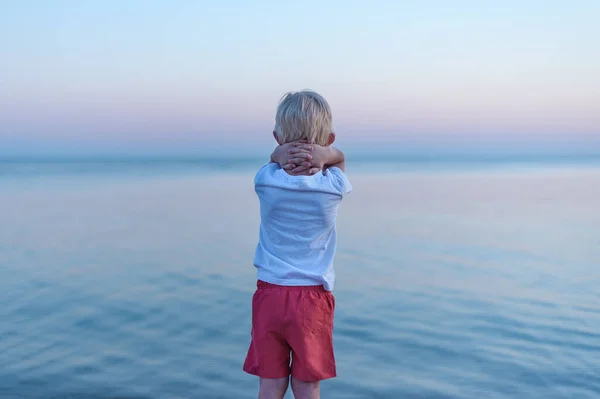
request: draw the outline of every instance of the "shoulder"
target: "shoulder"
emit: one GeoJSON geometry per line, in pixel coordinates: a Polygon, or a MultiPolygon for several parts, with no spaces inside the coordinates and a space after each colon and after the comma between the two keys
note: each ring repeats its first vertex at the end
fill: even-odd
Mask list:
{"type": "Polygon", "coordinates": [[[326,169],[324,175],[328,177],[333,187],[343,196],[350,193],[352,190],[351,184],[346,175],[340,168],[336,167],[331,167],[326,169]]]}
{"type": "Polygon", "coordinates": [[[272,179],[275,173],[281,167],[276,163],[269,163],[262,166],[256,173],[254,179],[254,185],[260,184],[258,185],[263,184],[268,181],[272,179]]]}

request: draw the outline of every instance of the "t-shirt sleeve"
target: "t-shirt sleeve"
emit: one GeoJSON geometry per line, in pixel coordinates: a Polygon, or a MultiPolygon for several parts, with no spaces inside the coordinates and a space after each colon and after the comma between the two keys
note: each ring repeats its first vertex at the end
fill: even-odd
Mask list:
{"type": "Polygon", "coordinates": [[[260,184],[264,179],[264,175],[265,171],[269,164],[264,164],[256,173],[254,179],[254,185],[260,184]]]}
{"type": "Polygon", "coordinates": [[[336,167],[331,167],[327,169],[327,173],[331,174],[332,183],[339,193],[343,196],[352,192],[352,187],[346,175],[340,168],[336,167]]]}
{"type": "Polygon", "coordinates": [[[262,184],[268,179],[268,175],[275,169],[280,165],[273,163],[268,163],[264,165],[256,172],[254,179],[254,183],[255,187],[258,184],[262,184]]]}

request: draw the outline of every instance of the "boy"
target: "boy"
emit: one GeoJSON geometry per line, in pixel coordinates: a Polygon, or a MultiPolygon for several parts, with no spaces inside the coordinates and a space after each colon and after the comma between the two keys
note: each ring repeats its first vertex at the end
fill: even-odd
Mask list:
{"type": "Polygon", "coordinates": [[[291,377],[291,385],[295,399],[318,399],[320,395],[320,380],[336,377],[336,371],[332,340],[335,300],[331,292],[334,284],[333,260],[336,247],[336,219],[338,206],[344,195],[351,191],[351,186],[344,173],[345,165],[344,154],[330,145],[335,141],[330,107],[323,97],[311,90],[285,94],[277,109],[274,136],[279,145],[271,156],[271,163],[262,167],[255,176],[255,189],[260,201],[261,224],[254,262],[257,272],[257,288],[252,301],[252,339],[244,365],[244,371],[260,377],[259,399],[283,399],[291,377]]]}

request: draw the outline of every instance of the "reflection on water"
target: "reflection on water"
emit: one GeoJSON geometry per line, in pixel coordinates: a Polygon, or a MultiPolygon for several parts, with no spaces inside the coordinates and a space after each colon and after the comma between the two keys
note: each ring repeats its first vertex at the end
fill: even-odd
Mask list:
{"type": "MultiPolygon", "coordinates": [[[[355,191],[340,208],[336,323],[335,338],[339,377],[323,384],[323,398],[596,398],[600,396],[600,268],[600,170],[563,170],[525,172],[396,174],[360,173],[351,177],[355,191]]],[[[146,178],[107,176],[98,181],[89,176],[53,183],[53,179],[1,188],[0,232],[0,398],[251,398],[256,390],[256,380],[240,371],[249,340],[250,301],[254,284],[252,257],[258,229],[258,209],[249,172],[216,175],[172,174],[146,178]]]]}

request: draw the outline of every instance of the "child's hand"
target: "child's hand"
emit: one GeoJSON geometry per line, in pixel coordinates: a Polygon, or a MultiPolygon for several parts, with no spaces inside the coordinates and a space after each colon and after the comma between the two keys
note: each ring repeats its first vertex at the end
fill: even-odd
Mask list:
{"type": "Polygon", "coordinates": [[[307,170],[310,175],[324,169],[331,157],[330,148],[321,146],[316,144],[309,144],[301,142],[293,143],[293,147],[289,150],[291,154],[302,154],[306,152],[311,155],[310,162],[310,169],[303,165],[298,165],[291,169],[291,173],[295,174],[303,172],[307,170]]]}
{"type": "Polygon", "coordinates": [[[295,169],[299,171],[294,173],[304,172],[311,168],[311,163],[312,157],[310,149],[299,146],[301,144],[297,142],[292,142],[277,147],[271,155],[271,161],[279,164],[284,169],[289,171],[295,169]]]}
{"type": "Polygon", "coordinates": [[[292,148],[287,151],[295,157],[305,157],[307,153],[311,157],[306,161],[296,163],[293,159],[285,168],[293,174],[306,173],[311,175],[331,167],[337,167],[344,171],[345,169],[345,156],[341,151],[331,146],[322,146],[315,144],[309,144],[305,142],[292,143],[292,148]]]}
{"type": "Polygon", "coordinates": [[[288,151],[290,158],[289,162],[285,166],[281,166],[286,170],[291,171],[292,174],[306,174],[311,175],[316,173],[323,168],[323,165],[319,166],[321,162],[320,151],[321,146],[306,143],[305,140],[291,143],[291,147],[288,151]],[[317,159],[315,163],[315,151],[317,154],[317,159]]]}

